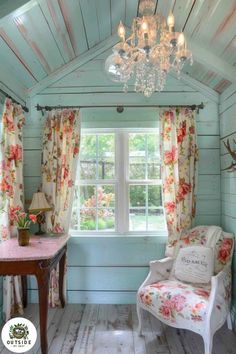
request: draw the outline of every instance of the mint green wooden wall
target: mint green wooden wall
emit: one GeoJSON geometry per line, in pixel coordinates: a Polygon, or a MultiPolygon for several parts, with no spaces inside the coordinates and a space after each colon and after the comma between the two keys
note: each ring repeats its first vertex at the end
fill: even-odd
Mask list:
{"type": "MultiPolygon", "coordinates": [[[[37,96],[30,102],[31,110],[24,132],[24,153],[25,159],[24,170],[25,193],[27,201],[31,198],[33,192],[37,190],[40,183],[41,140],[44,117],[34,109],[35,103],[46,104],[77,105],[90,104],[118,104],[122,103],[131,104],[190,104],[205,102],[206,106],[197,117],[198,139],[200,151],[197,213],[196,224],[220,224],[221,213],[220,194],[220,164],[218,105],[187,86],[177,81],[177,85],[173,85],[174,92],[164,92],[160,94],[155,94],[148,100],[139,95],[133,93],[127,94],[113,92],[105,94],[98,93],[90,94],[75,93],[65,94],[47,93],[37,96]]],[[[96,303],[134,303],[136,291],[148,272],[148,264],[151,259],[156,259],[164,257],[165,237],[138,237],[116,236],[112,237],[104,236],[102,237],[85,237],[71,238],[69,242],[68,259],[68,273],[67,277],[69,302],[96,303]]],[[[81,110],[82,127],[121,127],[128,126],[137,127],[146,126],[151,127],[155,126],[158,118],[158,113],[156,109],[125,109],[124,114],[118,114],[115,109],[95,109],[81,110]]],[[[29,295],[32,302],[37,301],[36,281],[30,278],[29,287],[29,295]]]]}
{"type": "MultiPolygon", "coordinates": [[[[220,126],[221,148],[221,169],[224,169],[232,163],[232,159],[230,155],[227,151],[222,142],[229,139],[231,143],[231,147],[236,151],[236,144],[232,142],[234,138],[236,141],[236,88],[224,92],[221,98],[220,113],[220,126]]],[[[233,232],[236,236],[236,172],[231,172],[221,171],[221,188],[222,210],[222,226],[226,231],[233,232]]],[[[236,257],[234,252],[233,273],[234,273],[233,286],[233,308],[236,321],[236,257]]]]}

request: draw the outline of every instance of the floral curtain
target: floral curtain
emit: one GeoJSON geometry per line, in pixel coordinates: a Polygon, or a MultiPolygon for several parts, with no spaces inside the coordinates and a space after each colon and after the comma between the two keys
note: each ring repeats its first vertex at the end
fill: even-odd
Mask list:
{"type": "MultiPolygon", "coordinates": [[[[23,208],[23,157],[22,134],[22,128],[25,122],[25,119],[21,105],[14,104],[8,97],[5,102],[2,119],[1,143],[0,158],[0,237],[1,241],[6,240],[13,236],[14,228],[11,224],[10,217],[10,208],[19,206],[19,207],[23,208]]],[[[23,308],[21,298],[21,279],[17,276],[9,276],[4,277],[3,286],[3,309],[5,320],[7,320],[14,314],[16,313],[23,314],[23,308]]]]}
{"type": "MultiPolygon", "coordinates": [[[[42,189],[46,196],[49,203],[52,207],[53,211],[46,214],[46,231],[49,233],[60,233],[67,232],[69,228],[70,217],[72,204],[73,189],[76,172],[77,160],[79,154],[80,138],[80,127],[79,110],[70,110],[54,110],[49,113],[46,122],[44,131],[43,146],[42,177],[42,189]]],[[[58,283],[58,269],[51,273],[49,300],[49,305],[52,307],[60,306],[58,283]]]]}
{"type": "Polygon", "coordinates": [[[167,224],[169,236],[166,251],[166,256],[174,256],[176,252],[176,244],[180,237],[182,231],[191,228],[193,219],[195,214],[195,205],[196,203],[195,190],[197,170],[198,150],[196,140],[195,112],[187,108],[173,108],[175,109],[162,110],[160,114],[161,124],[161,143],[162,165],[163,197],[167,224]]]}

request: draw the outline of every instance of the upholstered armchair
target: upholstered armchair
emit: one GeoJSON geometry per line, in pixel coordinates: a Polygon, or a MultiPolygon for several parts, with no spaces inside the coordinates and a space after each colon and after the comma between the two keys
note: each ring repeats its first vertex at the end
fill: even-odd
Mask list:
{"type": "MultiPolygon", "coordinates": [[[[232,330],[232,325],[230,313],[231,291],[231,263],[234,245],[234,235],[224,232],[218,227],[219,234],[216,242],[210,242],[213,249],[213,261],[214,271],[210,281],[206,284],[192,283],[181,281],[176,278],[174,270],[175,262],[175,258],[168,257],[160,260],[150,262],[150,271],[146,279],[138,290],[137,299],[137,310],[139,321],[139,333],[142,334],[142,311],[147,310],[159,320],[165,324],[173,327],[191,330],[201,335],[204,341],[205,354],[211,354],[213,338],[214,334],[227,320],[228,328],[232,330]]],[[[196,245],[206,247],[210,226],[199,226],[181,235],[178,249],[185,247],[196,245]]]]}

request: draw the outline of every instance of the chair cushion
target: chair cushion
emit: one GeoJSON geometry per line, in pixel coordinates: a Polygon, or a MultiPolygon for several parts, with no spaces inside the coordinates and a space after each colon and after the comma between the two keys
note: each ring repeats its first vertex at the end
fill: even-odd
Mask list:
{"type": "Polygon", "coordinates": [[[173,280],[166,280],[146,286],[139,290],[138,297],[141,303],[151,312],[164,323],[175,326],[176,327],[194,329],[200,332],[202,328],[202,323],[205,319],[207,306],[208,306],[210,290],[209,287],[195,287],[189,284],[185,284],[179,281],[173,280]]]}
{"type": "Polygon", "coordinates": [[[175,277],[179,280],[186,282],[193,283],[209,283],[213,274],[214,265],[213,252],[212,248],[200,246],[192,246],[188,247],[180,249],[173,267],[174,267],[174,271],[175,277]]]}
{"type": "MultiPolygon", "coordinates": [[[[223,269],[225,265],[230,265],[232,260],[233,249],[234,243],[234,235],[229,233],[222,232],[221,236],[216,245],[216,247],[214,252],[215,256],[214,263],[214,273],[216,274],[223,269]]],[[[207,242],[206,233],[210,226],[198,226],[190,230],[183,232],[180,239],[180,248],[188,247],[190,246],[201,245],[205,246],[207,242]]]]}

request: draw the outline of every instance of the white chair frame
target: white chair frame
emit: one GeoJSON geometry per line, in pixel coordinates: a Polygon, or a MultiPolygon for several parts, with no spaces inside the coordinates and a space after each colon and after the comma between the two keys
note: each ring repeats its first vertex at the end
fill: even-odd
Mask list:
{"type": "MultiPolygon", "coordinates": [[[[211,277],[211,289],[209,299],[209,303],[206,316],[202,326],[201,332],[195,331],[202,336],[204,342],[204,346],[205,354],[212,354],[213,337],[215,333],[225,322],[227,320],[228,329],[232,330],[232,323],[231,318],[230,309],[225,317],[222,316],[221,321],[217,323],[214,319],[214,307],[216,300],[216,296],[220,291],[221,288],[224,287],[224,280],[230,268],[226,267],[216,275],[211,277]]],[[[140,287],[138,293],[144,287],[162,280],[167,280],[174,262],[173,258],[168,257],[160,260],[150,262],[150,271],[147,277],[140,287]]],[[[160,321],[168,325],[170,325],[169,323],[164,321],[163,318],[159,318],[158,314],[151,310],[153,309],[146,307],[140,300],[138,295],[137,298],[137,312],[139,323],[138,329],[139,335],[142,335],[142,310],[147,310],[160,321]]],[[[177,325],[171,324],[171,326],[177,328],[189,329],[191,328],[178,327],[177,325]]],[[[191,330],[194,331],[193,327],[191,330]]]]}

